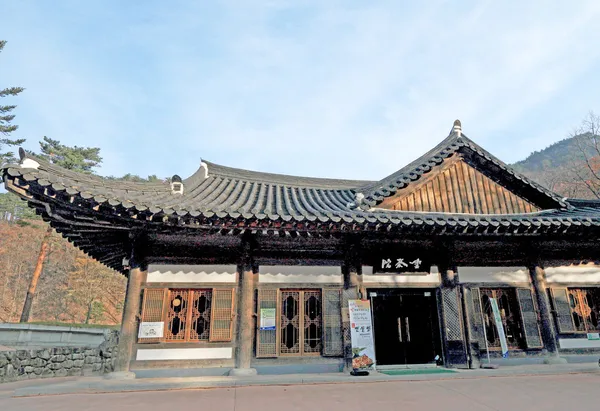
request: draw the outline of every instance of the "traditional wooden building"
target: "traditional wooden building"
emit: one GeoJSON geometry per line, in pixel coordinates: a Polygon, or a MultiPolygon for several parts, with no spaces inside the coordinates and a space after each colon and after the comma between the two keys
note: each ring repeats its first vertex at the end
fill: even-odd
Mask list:
{"type": "Polygon", "coordinates": [[[6,188],[26,200],[50,225],[87,254],[129,277],[120,344],[119,371],[152,367],[195,367],[231,369],[233,374],[251,373],[258,366],[287,364],[344,364],[351,355],[347,303],[348,299],[371,299],[377,364],[381,365],[431,363],[438,354],[447,367],[477,367],[481,353],[488,349],[497,356],[500,344],[490,305],[491,298],[498,301],[510,356],[544,355],[551,360],[563,353],[599,351],[600,267],[594,264],[599,257],[600,202],[564,198],[522,176],[462,134],[458,120],[447,138],[417,160],[379,181],[360,181],[286,176],[231,168],[203,161],[198,171],[185,180],[177,176],[164,183],[119,182],[65,170],[21,151],[21,163],[4,166],[2,174],[6,188]]]}

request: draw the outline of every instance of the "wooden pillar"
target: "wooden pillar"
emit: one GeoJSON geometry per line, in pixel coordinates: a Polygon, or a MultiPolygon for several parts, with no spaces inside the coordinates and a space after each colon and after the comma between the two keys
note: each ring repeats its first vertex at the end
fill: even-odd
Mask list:
{"type": "Polygon", "coordinates": [[[358,252],[358,248],[357,244],[349,244],[346,249],[346,255],[342,270],[344,282],[344,287],[342,295],[342,323],[345,369],[347,371],[352,371],[352,358],[351,329],[349,317],[349,308],[348,301],[356,299],[366,298],[366,291],[363,285],[362,268],[358,252]]]}
{"type": "Polygon", "coordinates": [[[130,372],[130,364],[132,357],[133,347],[137,338],[138,325],[138,321],[141,310],[141,287],[146,278],[147,272],[147,267],[139,265],[132,261],[129,270],[126,295],[119,338],[118,348],[114,372],[108,375],[109,378],[135,378],[134,374],[130,372]]]}
{"type": "MultiPolygon", "coordinates": [[[[544,346],[551,357],[560,358],[559,355],[556,339],[556,335],[551,316],[544,270],[541,266],[537,265],[529,267],[529,271],[539,312],[542,338],[544,346]]],[[[559,364],[567,361],[558,360],[559,364]]],[[[556,362],[557,360],[550,360],[550,362],[556,362]]]]}
{"type": "Polygon", "coordinates": [[[244,241],[242,245],[243,251],[242,260],[238,267],[238,281],[237,330],[235,368],[231,370],[230,375],[241,376],[257,375],[256,369],[251,368],[251,363],[253,355],[253,339],[255,327],[254,320],[254,293],[256,276],[253,269],[250,247],[248,242],[244,241]]]}

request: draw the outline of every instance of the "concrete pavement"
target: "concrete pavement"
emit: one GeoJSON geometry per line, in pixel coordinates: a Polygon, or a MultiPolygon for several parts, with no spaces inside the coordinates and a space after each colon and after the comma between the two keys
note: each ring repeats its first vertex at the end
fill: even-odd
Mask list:
{"type": "Polygon", "coordinates": [[[433,374],[389,375],[375,372],[368,376],[357,377],[342,373],[316,374],[262,375],[251,377],[225,377],[149,378],[130,380],[108,380],[101,377],[91,377],[71,378],[67,380],[57,379],[51,380],[36,380],[0,385],[0,391],[9,392],[12,397],[20,397],[68,394],[119,393],[128,392],[182,390],[213,388],[230,388],[256,386],[264,386],[332,384],[365,384],[379,382],[411,381],[471,380],[480,378],[580,374],[600,375],[599,363],[585,363],[583,364],[535,365],[502,367],[495,369],[457,370],[453,373],[433,374]]]}
{"type": "Polygon", "coordinates": [[[600,400],[600,372],[589,369],[578,372],[573,370],[554,370],[555,374],[516,375],[512,374],[498,375],[493,378],[478,376],[448,378],[446,374],[432,374],[428,380],[420,381],[396,379],[374,384],[360,382],[345,384],[247,386],[213,389],[118,393],[45,396],[12,398],[7,395],[0,395],[0,411],[105,411],[109,409],[135,411],[158,411],[186,409],[199,409],[215,411],[279,411],[283,409],[287,411],[303,410],[352,411],[356,410],[389,411],[402,409],[411,411],[432,410],[456,411],[473,410],[536,410],[596,409],[600,400]]]}

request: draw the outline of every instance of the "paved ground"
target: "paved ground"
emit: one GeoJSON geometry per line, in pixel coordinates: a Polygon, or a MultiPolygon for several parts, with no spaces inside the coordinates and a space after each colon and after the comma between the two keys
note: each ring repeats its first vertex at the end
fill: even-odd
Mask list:
{"type": "Polygon", "coordinates": [[[600,406],[600,369],[596,362],[578,365],[503,367],[497,370],[466,370],[451,374],[436,374],[393,377],[377,374],[366,377],[353,377],[342,374],[271,376],[260,376],[249,379],[210,378],[147,379],[128,381],[117,381],[91,377],[28,381],[0,385],[0,411],[92,411],[99,410],[158,411],[187,409],[251,411],[309,410],[346,411],[358,410],[381,411],[405,409],[413,411],[426,410],[512,410],[551,410],[596,409],[600,406]]]}
{"type": "Polygon", "coordinates": [[[119,410],[142,411],[192,409],[219,411],[323,410],[332,411],[342,410],[346,411],[437,410],[449,411],[458,410],[537,410],[597,409],[600,402],[600,373],[550,375],[488,377],[452,379],[437,378],[423,381],[398,381],[367,383],[347,383],[312,385],[239,387],[151,392],[64,395],[12,398],[9,391],[0,391],[0,411],[71,411],[119,410]]]}

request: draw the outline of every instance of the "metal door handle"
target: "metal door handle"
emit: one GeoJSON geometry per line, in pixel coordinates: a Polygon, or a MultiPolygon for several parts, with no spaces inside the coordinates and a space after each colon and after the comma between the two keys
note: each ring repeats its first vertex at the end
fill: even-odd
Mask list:
{"type": "Polygon", "coordinates": [[[410,342],[410,336],[409,321],[409,317],[405,317],[406,325],[407,342],[410,342]]]}
{"type": "Polygon", "coordinates": [[[397,319],[398,329],[399,341],[402,342],[403,342],[402,335],[402,322],[400,317],[398,318],[397,319]]]}

